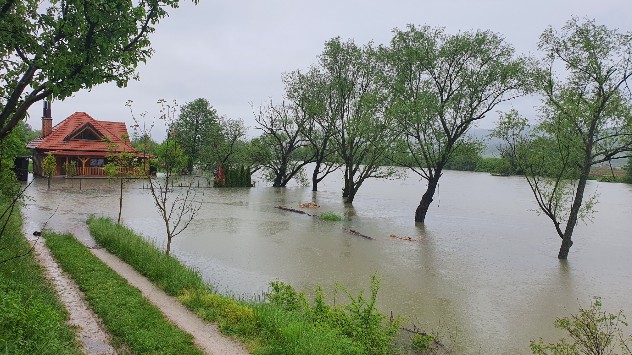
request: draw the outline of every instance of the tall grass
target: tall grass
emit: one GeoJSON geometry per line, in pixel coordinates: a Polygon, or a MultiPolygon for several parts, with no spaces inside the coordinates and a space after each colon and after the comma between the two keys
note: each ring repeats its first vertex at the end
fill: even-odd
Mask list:
{"type": "Polygon", "coordinates": [[[193,345],[192,337],[169,322],[163,315],[158,308],[150,304],[143,296],[139,290],[129,285],[125,280],[104,264],[83,245],[71,235],[45,232],[46,242],[59,264],[76,281],[91,307],[102,320],[107,329],[113,337],[114,345],[124,352],[139,353],[192,354],[203,353],[193,345]]]}
{"type": "MultiPolygon", "coordinates": [[[[64,308],[60,303],[51,284],[46,280],[32,253],[27,253],[30,247],[23,235],[21,229],[22,218],[19,212],[12,215],[4,232],[0,239],[0,353],[15,354],[81,354],[80,345],[75,339],[74,331],[65,322],[67,314],[64,308]],[[26,255],[7,261],[6,260],[26,253],[26,255]]],[[[0,194],[0,212],[5,211],[8,201],[0,194]]],[[[5,221],[1,219],[0,226],[5,221]]]]}
{"type": "Polygon", "coordinates": [[[305,296],[295,291],[291,286],[278,282],[271,283],[272,290],[267,302],[262,303],[239,301],[213,292],[211,288],[205,285],[199,273],[183,266],[174,258],[168,257],[129,229],[113,223],[110,219],[92,217],[88,222],[93,237],[109,251],[118,256],[170,294],[175,294],[183,304],[204,319],[218,324],[222,332],[239,337],[254,354],[389,354],[396,351],[393,344],[397,331],[397,322],[387,322],[385,317],[375,307],[378,286],[375,279],[372,284],[370,298],[348,295],[351,303],[335,306],[326,305],[321,291],[312,303],[306,301],[305,296]]]}
{"type": "Polygon", "coordinates": [[[139,237],[132,231],[118,224],[113,223],[110,219],[90,217],[87,222],[89,226],[90,232],[97,242],[109,251],[119,257],[170,295],[176,296],[183,290],[197,290],[210,291],[210,287],[205,283],[197,271],[182,264],[174,257],[168,255],[156,248],[154,244],[139,237]]]}

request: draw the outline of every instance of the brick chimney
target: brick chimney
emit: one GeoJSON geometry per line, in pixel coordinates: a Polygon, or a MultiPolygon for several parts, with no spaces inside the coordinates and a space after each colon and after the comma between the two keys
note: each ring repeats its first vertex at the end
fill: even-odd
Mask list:
{"type": "Polygon", "coordinates": [[[43,109],[42,124],[41,137],[47,137],[51,132],[52,134],[52,125],[51,108],[51,104],[48,100],[43,102],[44,106],[43,109]]]}

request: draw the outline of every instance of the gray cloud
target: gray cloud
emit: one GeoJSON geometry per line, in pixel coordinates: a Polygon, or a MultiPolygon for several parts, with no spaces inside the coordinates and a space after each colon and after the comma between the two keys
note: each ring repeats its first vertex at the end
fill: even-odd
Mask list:
{"type": "MultiPolygon", "coordinates": [[[[196,6],[185,0],[179,9],[171,11],[170,16],[161,23],[151,38],[155,54],[147,63],[139,68],[140,79],[121,89],[111,84],[80,92],[71,98],[53,103],[53,115],[55,124],[76,111],[85,111],[96,119],[132,121],[124,102],[133,100],[136,114],[147,110],[149,118],[158,115],[157,99],[177,100],[180,104],[202,97],[207,98],[220,114],[233,118],[243,118],[250,127],[254,125],[251,103],[257,106],[271,99],[281,101],[283,92],[282,73],[305,68],[316,62],[325,41],[335,36],[354,39],[359,45],[368,42],[389,43],[392,28],[402,28],[408,24],[441,26],[452,32],[476,29],[488,29],[500,33],[522,53],[535,53],[539,34],[549,25],[559,28],[572,16],[595,18],[599,23],[626,31],[631,31],[627,17],[632,11],[632,2],[627,0],[580,1],[566,0],[505,1],[498,0],[396,1],[337,1],[245,0],[241,1],[203,0],[196,6]]],[[[41,105],[30,109],[29,123],[36,128],[40,127],[41,105]]],[[[513,104],[518,108],[528,110],[537,100],[523,100],[513,104]]],[[[157,127],[153,132],[158,139],[164,138],[164,127],[157,127]]],[[[491,127],[494,121],[492,116],[481,123],[481,127],[491,127]]]]}

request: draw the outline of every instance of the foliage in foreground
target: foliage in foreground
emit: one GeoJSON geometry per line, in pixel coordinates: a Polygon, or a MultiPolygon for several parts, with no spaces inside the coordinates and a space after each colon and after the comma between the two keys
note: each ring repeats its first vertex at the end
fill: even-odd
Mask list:
{"type": "Polygon", "coordinates": [[[98,259],[82,244],[71,235],[67,234],[63,235],[45,231],[46,242],[56,259],[65,271],[69,273],[79,286],[93,310],[102,319],[105,326],[113,337],[114,344],[120,349],[126,349],[133,353],[152,353],[197,354],[202,352],[193,345],[192,337],[169,322],[163,315],[158,308],[150,304],[144,297],[139,290],[129,285],[126,281],[98,259]]]}
{"type": "MultiPolygon", "coordinates": [[[[0,352],[15,354],[80,354],[79,345],[75,341],[73,330],[64,322],[68,314],[59,302],[51,285],[44,277],[41,269],[31,253],[15,258],[14,257],[24,254],[29,250],[29,246],[21,231],[21,216],[16,213],[11,216],[6,228],[0,237],[0,352]]],[[[5,211],[7,204],[6,199],[0,195],[0,212],[5,211]]]]}
{"type": "Polygon", "coordinates": [[[151,280],[159,287],[172,296],[176,296],[181,290],[199,290],[210,291],[209,287],[204,283],[198,272],[181,264],[177,259],[162,252],[152,244],[139,237],[132,231],[122,226],[113,224],[111,219],[90,217],[87,222],[92,235],[98,243],[112,253],[120,257],[143,275],[151,280]]]}
{"type": "Polygon", "coordinates": [[[538,342],[531,341],[530,347],[533,354],[542,355],[546,354],[567,355],[592,354],[596,355],[605,354],[616,354],[618,349],[622,352],[618,354],[632,354],[632,335],[624,335],[623,328],[627,326],[626,318],[622,311],[614,314],[602,310],[601,298],[594,298],[589,309],[580,308],[578,314],[573,314],[569,317],[559,318],[555,321],[555,327],[566,331],[573,341],[569,343],[564,337],[557,343],[544,344],[541,338],[538,342]]]}
{"type": "Polygon", "coordinates": [[[291,286],[278,282],[272,282],[268,302],[263,303],[240,301],[215,293],[203,281],[199,273],[182,265],[174,257],[167,257],[154,246],[123,226],[114,224],[109,218],[93,218],[88,219],[91,233],[102,246],[125,261],[171,295],[176,295],[183,304],[207,321],[216,322],[223,333],[236,336],[243,340],[251,351],[257,354],[301,354],[316,353],[339,354],[389,354],[396,350],[393,345],[398,329],[398,321],[387,322],[385,316],[376,309],[375,305],[379,284],[376,279],[372,280],[370,297],[366,298],[362,294],[354,296],[344,290],[351,303],[332,306],[327,304],[321,290],[317,290],[313,303],[307,302],[305,296],[296,292],[291,286]]]}

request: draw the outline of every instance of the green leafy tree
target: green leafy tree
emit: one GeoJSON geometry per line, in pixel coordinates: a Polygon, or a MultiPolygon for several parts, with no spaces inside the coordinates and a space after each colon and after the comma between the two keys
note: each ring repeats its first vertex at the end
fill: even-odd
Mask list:
{"type": "Polygon", "coordinates": [[[214,150],[214,154],[209,154],[210,157],[215,159],[210,160],[207,156],[207,161],[214,164],[220,162],[225,165],[244,163],[243,153],[244,155],[246,148],[246,134],[247,130],[242,119],[230,119],[222,116],[219,121],[221,138],[214,150]]]}
{"type": "Polygon", "coordinates": [[[307,146],[308,142],[301,134],[301,128],[305,123],[306,118],[303,114],[297,107],[284,104],[275,106],[271,103],[264,107],[260,108],[259,114],[255,118],[257,123],[257,127],[263,131],[261,138],[264,143],[269,154],[267,159],[261,159],[262,167],[267,170],[273,182],[273,187],[285,187],[289,181],[296,177],[306,164],[311,163],[311,156],[302,159],[299,155],[300,149],[307,146]]]}
{"type": "Polygon", "coordinates": [[[51,96],[57,99],[63,99],[82,89],[89,89],[101,83],[114,82],[121,88],[131,79],[136,77],[135,69],[139,63],[145,62],[153,54],[149,37],[155,30],[155,25],[167,15],[167,9],[178,7],[179,0],[134,1],[122,0],[103,1],[99,0],[67,0],[43,2],[36,0],[0,0],[0,53],[2,64],[2,74],[0,78],[0,138],[5,137],[25,116],[29,107],[38,101],[51,96]]]}
{"type": "Polygon", "coordinates": [[[149,155],[157,155],[158,144],[147,134],[145,133],[133,138],[131,142],[132,146],[137,151],[149,155]]]}
{"type": "Polygon", "coordinates": [[[558,259],[567,259],[573,241],[572,236],[578,221],[589,221],[597,196],[585,197],[585,190],[591,167],[618,158],[632,157],[632,95],[627,82],[632,74],[632,33],[620,33],[597,24],[593,21],[573,18],[559,32],[550,27],[540,37],[539,49],[543,52],[542,68],[537,77],[540,90],[545,97],[538,125],[528,130],[525,119],[514,113],[504,116],[499,125],[499,132],[521,167],[542,212],[551,220],[562,242],[558,255],[558,259]]]}
{"type": "Polygon", "coordinates": [[[445,169],[461,171],[476,171],[482,159],[482,153],[485,146],[479,141],[464,139],[460,145],[455,149],[452,156],[445,166],[445,169]]]}
{"type": "Polygon", "coordinates": [[[50,189],[51,181],[52,176],[54,176],[56,172],[57,168],[57,164],[56,159],[53,154],[49,153],[47,153],[45,158],[43,159],[42,164],[42,169],[44,174],[47,178],[48,189],[50,189]]]}
{"type": "Polygon", "coordinates": [[[332,138],[337,155],[342,161],[344,172],[343,198],[345,203],[352,203],[363,182],[370,178],[383,178],[392,176],[396,173],[395,169],[384,167],[380,164],[393,148],[394,132],[384,113],[386,101],[386,89],[378,79],[378,74],[382,71],[375,49],[370,45],[359,47],[351,41],[343,42],[337,37],[325,43],[324,50],[316,67],[324,78],[326,91],[325,123],[323,126],[333,128],[332,138]]]}
{"type": "Polygon", "coordinates": [[[191,174],[195,165],[200,163],[204,160],[216,161],[216,156],[217,148],[221,142],[222,137],[219,122],[219,118],[216,111],[206,99],[199,98],[191,102],[184,104],[181,108],[179,117],[175,120],[171,129],[171,136],[182,150],[186,157],[186,171],[191,174]],[[204,158],[204,155],[211,155],[210,160],[208,157],[204,158]]]}
{"type": "Polygon", "coordinates": [[[0,139],[0,194],[10,197],[19,192],[20,188],[15,178],[15,174],[13,172],[15,158],[21,156],[29,155],[26,145],[31,137],[32,135],[32,131],[26,123],[20,122],[10,134],[0,139]]]}
{"type": "Polygon", "coordinates": [[[463,32],[452,35],[446,34],[443,29],[437,29],[426,26],[419,28],[411,25],[405,30],[395,30],[390,47],[382,51],[387,64],[386,79],[392,87],[389,109],[389,115],[394,118],[409,158],[399,164],[405,165],[429,183],[415,212],[415,222],[424,223],[440,179],[446,166],[457,152],[467,149],[464,138],[469,130],[499,104],[523,93],[528,87],[529,59],[515,57],[513,48],[497,34],[487,31],[463,32]]]}
{"type": "Polygon", "coordinates": [[[298,127],[303,138],[307,143],[305,157],[310,156],[314,166],[312,173],[312,191],[317,191],[319,183],[327,176],[342,167],[336,154],[333,137],[335,129],[333,120],[328,120],[326,115],[327,91],[327,83],[323,74],[316,68],[312,68],[305,74],[298,71],[286,75],[284,79],[286,95],[299,114],[303,117],[302,124],[298,127]]]}

